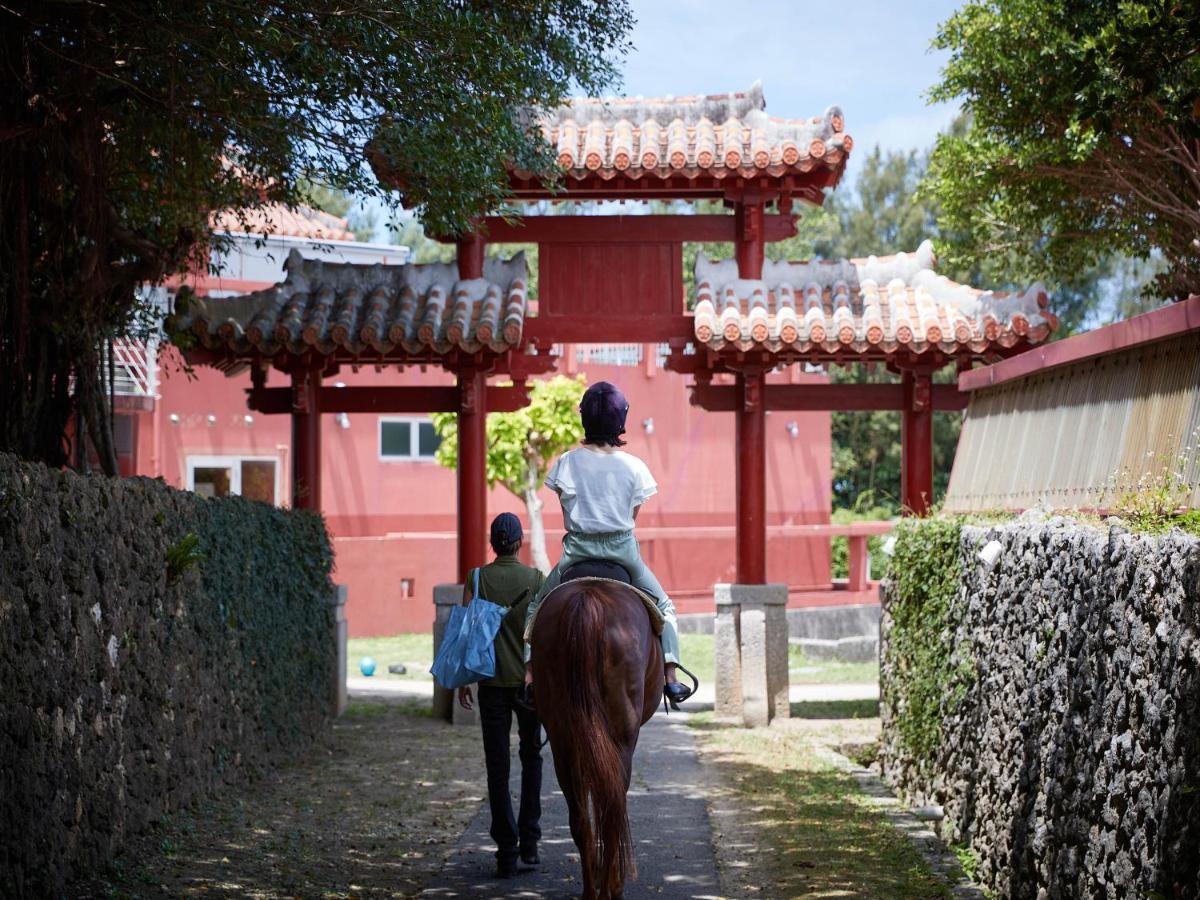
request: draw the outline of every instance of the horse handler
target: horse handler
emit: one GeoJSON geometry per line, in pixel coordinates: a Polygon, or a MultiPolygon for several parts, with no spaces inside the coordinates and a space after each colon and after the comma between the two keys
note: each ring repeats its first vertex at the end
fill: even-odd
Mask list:
{"type": "MultiPolygon", "coordinates": [[[[523,542],[523,530],[517,515],[503,512],[491,522],[490,543],[497,559],[479,569],[480,595],[493,603],[509,608],[495,639],[496,676],[479,682],[477,696],[486,765],[491,822],[490,835],[497,845],[497,877],[508,878],[518,874],[518,860],[527,866],[538,865],[538,843],[540,836],[542,761],[540,745],[541,727],[534,709],[518,701],[524,684],[523,633],[528,605],[543,584],[544,576],[538,569],[524,565],[515,557],[523,542]],[[517,720],[522,775],[519,812],[515,820],[509,791],[511,726],[514,713],[517,720]]],[[[473,709],[470,689],[464,686],[458,690],[458,701],[465,710],[473,709]]],[[[469,577],[464,591],[463,606],[471,601],[473,577],[469,577]]]]}

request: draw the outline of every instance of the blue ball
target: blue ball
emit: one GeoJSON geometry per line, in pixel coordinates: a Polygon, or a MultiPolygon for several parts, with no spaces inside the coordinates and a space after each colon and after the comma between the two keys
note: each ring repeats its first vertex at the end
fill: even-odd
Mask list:
{"type": "Polygon", "coordinates": [[[360,661],[360,670],[364,676],[372,677],[376,669],[376,662],[373,657],[365,656],[360,661]]]}

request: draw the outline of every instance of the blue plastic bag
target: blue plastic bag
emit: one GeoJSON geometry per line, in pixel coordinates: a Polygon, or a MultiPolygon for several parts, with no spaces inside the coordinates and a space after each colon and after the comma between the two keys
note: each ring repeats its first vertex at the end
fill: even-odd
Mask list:
{"type": "Polygon", "coordinates": [[[472,601],[468,607],[456,606],[452,608],[438,652],[430,671],[439,685],[447,689],[455,689],[495,675],[495,658],[494,643],[495,637],[508,610],[479,596],[479,569],[474,571],[474,588],[472,601]]]}

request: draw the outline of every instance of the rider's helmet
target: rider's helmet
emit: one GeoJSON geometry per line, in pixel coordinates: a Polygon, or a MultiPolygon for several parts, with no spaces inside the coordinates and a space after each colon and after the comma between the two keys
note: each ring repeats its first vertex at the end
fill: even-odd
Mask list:
{"type": "Polygon", "coordinates": [[[586,442],[613,442],[625,433],[625,424],[629,405],[621,391],[614,385],[603,380],[590,386],[586,391],[580,403],[580,411],[586,442]]]}

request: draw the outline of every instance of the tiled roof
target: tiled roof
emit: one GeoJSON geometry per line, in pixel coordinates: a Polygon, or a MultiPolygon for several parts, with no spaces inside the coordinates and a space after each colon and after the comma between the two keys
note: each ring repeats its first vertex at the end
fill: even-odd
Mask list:
{"type": "Polygon", "coordinates": [[[214,230],[237,233],[264,234],[316,239],[354,241],[356,236],[349,228],[348,220],[307,206],[287,207],[281,204],[270,204],[262,208],[237,212],[229,210],[216,214],[213,218],[214,230]]]}
{"type": "Polygon", "coordinates": [[[226,298],[193,297],[188,308],[179,312],[179,326],[193,331],[205,347],[225,353],[334,353],[340,348],[352,354],[443,354],[457,348],[472,353],[485,348],[501,353],[520,344],[526,310],[526,263],[522,252],[507,260],[487,257],[482,279],[460,280],[456,263],[434,263],[402,266],[339,264],[305,259],[294,249],[285,263],[286,279],[276,286],[242,296],[226,298]]]}
{"type": "Polygon", "coordinates": [[[978,290],[935,274],[933,245],[927,240],[912,254],[835,261],[765,262],[762,280],[739,279],[735,260],[712,261],[699,254],[695,268],[696,297],[694,327],[697,340],[715,350],[731,345],[744,350],[760,344],[773,351],[783,350],[868,353],[875,349],[886,354],[905,349],[917,353],[936,348],[948,353],[980,353],[994,347],[1008,348],[1023,340],[1029,343],[1043,342],[1058,323],[1048,308],[1048,296],[1040,283],[1016,294],[978,290]]]}
{"type": "Polygon", "coordinates": [[[576,99],[542,116],[542,128],[568,178],[583,179],[596,175],[607,180],[621,174],[632,179],[667,179],[675,176],[752,177],[766,173],[775,176],[823,167],[835,170],[852,148],[853,141],[844,131],[844,119],[839,107],[829,107],[821,117],[791,121],[767,116],[761,85],[756,82],[748,92],[696,97],[576,99]]]}

